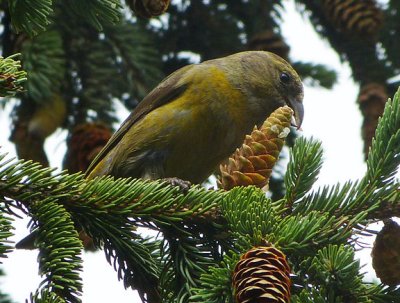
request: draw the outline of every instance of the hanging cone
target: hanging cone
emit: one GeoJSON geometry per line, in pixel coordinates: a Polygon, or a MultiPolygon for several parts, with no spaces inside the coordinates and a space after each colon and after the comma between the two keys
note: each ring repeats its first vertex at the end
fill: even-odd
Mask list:
{"type": "Polygon", "coordinates": [[[382,229],[377,235],[373,247],[371,255],[372,255],[372,265],[376,273],[377,277],[379,277],[382,283],[391,286],[400,285],[400,226],[395,222],[391,220],[388,220],[382,229]]]}
{"type": "Polygon", "coordinates": [[[369,39],[376,36],[376,35],[380,29],[383,22],[383,14],[381,10],[378,6],[375,0],[365,0],[361,1],[357,0],[323,0],[323,6],[324,12],[326,16],[338,30],[350,34],[355,34],[363,37],[369,39]]]}
{"type": "Polygon", "coordinates": [[[291,119],[293,112],[289,107],[285,106],[278,109],[271,114],[260,128],[255,127],[251,135],[247,135],[243,144],[229,159],[228,164],[220,165],[221,177],[219,183],[219,187],[228,190],[236,186],[245,186],[254,185],[261,188],[267,184],[271,175],[273,167],[278,159],[279,154],[284,144],[284,141],[290,130],[291,119]]]}
{"type": "Polygon", "coordinates": [[[22,98],[21,102],[15,106],[13,114],[13,125],[10,139],[15,145],[16,151],[19,159],[31,160],[35,162],[38,162],[44,166],[49,166],[49,162],[44,148],[45,137],[38,135],[29,131],[29,125],[37,111],[35,103],[31,100],[22,98]]]}
{"type": "Polygon", "coordinates": [[[67,141],[67,153],[64,160],[64,169],[67,169],[71,173],[82,171],[84,172],[92,161],[109,140],[112,134],[109,128],[103,124],[99,123],[85,123],[74,128],[67,141]]]}
{"type": "Polygon", "coordinates": [[[235,293],[236,302],[241,303],[248,303],[253,302],[264,303],[272,303],[277,302],[282,303],[286,303],[290,301],[290,288],[291,284],[290,275],[290,269],[285,256],[281,251],[271,246],[262,246],[251,249],[242,256],[235,267],[232,279],[233,286],[235,293]]]}
{"type": "Polygon", "coordinates": [[[169,6],[170,0],[127,0],[127,2],[130,7],[137,15],[142,17],[149,18],[161,15],[162,14],[167,10],[169,6]]]}
{"type": "Polygon", "coordinates": [[[364,142],[364,153],[366,159],[367,157],[372,140],[373,136],[374,137],[379,117],[383,114],[384,109],[388,96],[385,86],[379,83],[367,83],[369,84],[362,85],[358,97],[358,101],[360,109],[363,115],[364,119],[362,127],[362,134],[364,142]]]}
{"type": "Polygon", "coordinates": [[[16,151],[19,159],[31,160],[37,162],[41,164],[45,167],[49,166],[49,162],[44,148],[44,138],[36,138],[29,134],[26,122],[25,124],[22,119],[19,118],[14,124],[12,133],[10,137],[10,140],[15,143],[16,151]]]}
{"type": "MultiPolygon", "coordinates": [[[[63,165],[65,170],[66,168],[69,173],[81,172],[85,172],[92,161],[112,136],[112,132],[108,127],[101,123],[84,123],[75,127],[70,134],[69,138],[67,140],[67,152],[65,156],[63,165]]],[[[86,234],[85,232],[81,231],[78,236],[82,242],[85,251],[96,251],[94,243],[91,237],[86,234]]]]}
{"type": "Polygon", "coordinates": [[[290,49],[283,39],[281,35],[276,33],[272,30],[265,30],[256,34],[249,40],[248,45],[248,49],[253,50],[259,50],[268,51],[274,53],[278,55],[288,61],[288,56],[290,49]]]}

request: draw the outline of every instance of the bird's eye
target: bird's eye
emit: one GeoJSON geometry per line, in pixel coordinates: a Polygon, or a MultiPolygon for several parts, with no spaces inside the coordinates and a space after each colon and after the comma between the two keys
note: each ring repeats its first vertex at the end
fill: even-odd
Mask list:
{"type": "Polygon", "coordinates": [[[283,71],[280,75],[280,81],[285,84],[288,84],[290,82],[291,78],[288,73],[284,72],[283,71]]]}

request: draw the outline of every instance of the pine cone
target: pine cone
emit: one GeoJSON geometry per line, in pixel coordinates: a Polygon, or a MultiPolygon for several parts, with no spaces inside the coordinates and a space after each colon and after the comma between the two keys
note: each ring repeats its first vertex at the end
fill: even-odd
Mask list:
{"type": "Polygon", "coordinates": [[[356,34],[369,39],[376,36],[383,22],[383,14],[381,10],[377,5],[376,0],[365,0],[361,1],[357,0],[323,0],[323,8],[326,16],[331,21],[338,31],[342,31],[351,34],[356,34]]]}
{"type": "Polygon", "coordinates": [[[232,282],[235,293],[236,302],[241,303],[248,303],[252,302],[265,303],[270,303],[277,302],[282,303],[289,302],[290,298],[290,288],[291,284],[290,275],[290,269],[285,256],[281,251],[271,246],[262,246],[253,248],[244,254],[236,265],[234,271],[232,282]]]}
{"type": "Polygon", "coordinates": [[[38,162],[45,167],[49,166],[49,162],[44,148],[44,138],[33,137],[28,131],[27,123],[23,121],[24,120],[19,118],[14,123],[12,134],[10,140],[15,143],[16,151],[19,159],[31,160],[35,162],[38,162]]]}
{"type": "Polygon", "coordinates": [[[287,60],[290,49],[283,39],[281,35],[276,33],[272,30],[265,30],[258,33],[251,38],[248,43],[248,49],[253,50],[259,50],[268,51],[274,53],[287,60]]]}
{"type": "Polygon", "coordinates": [[[162,14],[167,10],[169,6],[170,0],[128,0],[128,4],[131,8],[137,15],[142,17],[149,18],[161,15],[162,14]]]}
{"type": "Polygon", "coordinates": [[[64,168],[68,170],[71,173],[82,171],[86,171],[86,170],[92,161],[100,151],[106,144],[111,137],[112,133],[108,127],[100,123],[86,123],[76,126],[67,141],[68,150],[64,160],[64,168]]]}
{"type": "MultiPolygon", "coordinates": [[[[65,156],[63,166],[71,173],[79,172],[80,171],[85,172],[92,161],[100,151],[106,144],[113,134],[108,127],[101,123],[85,123],[75,127],[67,140],[67,152],[65,156]]],[[[82,231],[81,230],[79,237],[84,247],[85,251],[95,251],[96,249],[92,238],[82,231]]]]}
{"type": "Polygon", "coordinates": [[[379,277],[382,283],[391,286],[400,285],[400,226],[395,222],[389,219],[385,224],[381,231],[377,234],[372,251],[372,265],[376,273],[377,277],[379,277]]]}
{"type": "Polygon", "coordinates": [[[221,179],[219,183],[220,187],[228,190],[236,186],[245,186],[254,185],[261,188],[268,183],[273,167],[278,159],[279,154],[284,144],[284,141],[290,130],[289,128],[293,112],[289,107],[285,106],[278,109],[271,114],[260,128],[255,127],[251,135],[247,135],[243,144],[229,159],[227,164],[220,166],[221,175],[221,179]]]}
{"type": "Polygon", "coordinates": [[[364,142],[364,152],[365,158],[367,158],[372,139],[374,137],[379,117],[383,114],[384,109],[388,96],[385,86],[381,84],[377,83],[369,83],[362,86],[359,93],[358,100],[359,106],[364,118],[362,129],[362,134],[364,142]]]}
{"type": "MultiPolygon", "coordinates": [[[[11,133],[10,140],[15,143],[16,151],[19,159],[31,160],[39,163],[46,167],[49,163],[44,147],[46,136],[56,129],[54,125],[60,125],[60,118],[57,123],[52,123],[52,118],[49,118],[46,114],[47,110],[52,111],[49,109],[37,108],[37,104],[28,99],[22,98],[21,102],[14,107],[13,124],[13,128],[11,133]],[[38,127],[33,128],[32,123],[38,127]]],[[[45,107],[49,106],[51,108],[52,106],[47,103],[45,107]]]]}

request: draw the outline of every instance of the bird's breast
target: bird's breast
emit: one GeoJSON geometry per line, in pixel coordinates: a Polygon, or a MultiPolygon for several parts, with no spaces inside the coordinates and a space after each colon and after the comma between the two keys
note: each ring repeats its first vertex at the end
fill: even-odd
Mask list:
{"type": "Polygon", "coordinates": [[[174,176],[197,183],[202,181],[211,174],[220,162],[230,155],[243,140],[246,133],[250,131],[253,126],[246,123],[246,101],[240,91],[232,87],[225,77],[218,71],[214,71],[209,78],[198,80],[196,86],[188,89],[184,95],[170,105],[168,121],[170,121],[163,134],[169,147],[165,150],[168,154],[165,161],[165,175],[174,176]]]}
{"type": "Polygon", "coordinates": [[[145,172],[151,171],[154,176],[159,178],[176,177],[196,183],[200,183],[212,173],[219,163],[231,154],[243,141],[245,134],[250,132],[254,124],[248,122],[247,101],[241,91],[232,86],[225,76],[224,72],[215,67],[211,67],[192,75],[186,90],[180,96],[168,103],[149,112],[146,116],[136,123],[124,140],[125,144],[135,144],[133,148],[128,149],[132,151],[124,163],[130,163],[132,167],[137,166],[145,172]],[[151,158],[147,155],[158,155],[151,158]]]}

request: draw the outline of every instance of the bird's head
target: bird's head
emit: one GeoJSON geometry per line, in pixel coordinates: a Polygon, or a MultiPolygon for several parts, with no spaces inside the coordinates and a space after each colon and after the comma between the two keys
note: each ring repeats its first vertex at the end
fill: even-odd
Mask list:
{"type": "Polygon", "coordinates": [[[272,75],[275,79],[276,86],[275,88],[280,100],[284,100],[285,104],[291,108],[294,112],[294,125],[299,129],[303,121],[304,116],[303,97],[304,97],[303,86],[300,78],[296,71],[292,68],[290,64],[280,57],[271,53],[269,55],[274,58],[275,66],[275,71],[273,75],[272,75]]]}
{"type": "Polygon", "coordinates": [[[232,68],[240,69],[241,73],[237,73],[233,79],[237,86],[247,95],[253,114],[258,112],[262,115],[264,115],[263,119],[279,107],[287,105],[294,110],[294,125],[299,129],[304,118],[303,97],[303,86],[299,76],[289,63],[280,57],[272,53],[264,51],[247,51],[230,56],[232,59],[227,67],[232,68]]]}

